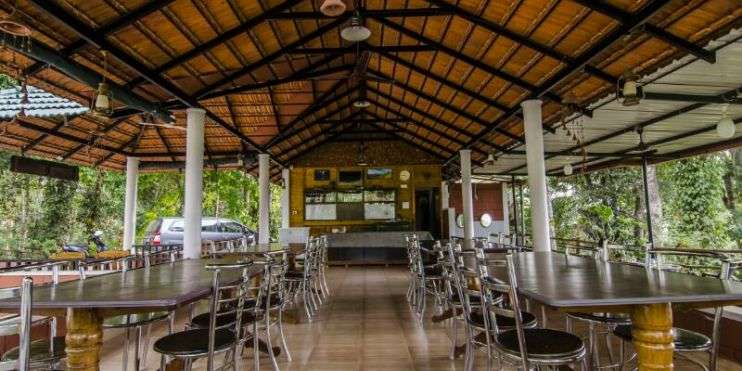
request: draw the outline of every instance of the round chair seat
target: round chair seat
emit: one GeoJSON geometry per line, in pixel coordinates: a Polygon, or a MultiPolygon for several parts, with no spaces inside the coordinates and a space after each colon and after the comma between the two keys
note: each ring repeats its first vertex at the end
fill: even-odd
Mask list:
{"type": "MultiPolygon", "coordinates": [[[[710,349],[712,345],[711,339],[705,335],[700,333],[680,328],[672,328],[674,346],[676,351],[701,351],[710,349]]],[[[617,326],[613,333],[618,337],[628,342],[633,340],[631,325],[620,325],[622,326],[617,326]]]]}
{"type": "MultiPolygon", "coordinates": [[[[515,328],[515,319],[511,317],[496,314],[495,317],[499,331],[509,330],[515,328]]],[[[531,328],[537,326],[537,319],[533,314],[523,311],[522,310],[521,315],[523,326],[525,328],[531,328]]],[[[483,315],[479,310],[472,313],[470,324],[483,330],[485,325],[483,315]]],[[[494,327],[489,330],[494,331],[494,327]]]]}
{"type": "MultiPolygon", "coordinates": [[[[46,367],[50,363],[54,363],[59,361],[66,357],[65,346],[65,337],[61,336],[53,338],[53,352],[50,352],[50,344],[48,339],[32,341],[30,344],[30,358],[33,368],[37,367],[42,368],[46,367]]],[[[15,347],[3,354],[2,361],[14,361],[18,359],[19,353],[19,347],[15,347]]]]}
{"type": "MultiPolygon", "coordinates": [[[[191,357],[196,357],[208,354],[209,333],[209,329],[194,329],[180,332],[165,336],[156,341],[153,347],[156,352],[163,354],[172,356],[191,357]]],[[[218,329],[215,331],[214,346],[215,352],[219,352],[227,350],[234,344],[235,338],[234,332],[230,329],[218,329]]]]}
{"type": "Polygon", "coordinates": [[[136,327],[146,325],[150,323],[166,319],[169,315],[169,313],[164,311],[158,311],[156,312],[152,312],[133,314],[122,315],[106,318],[103,322],[103,328],[117,328],[136,327]]]}
{"type": "Polygon", "coordinates": [[[598,323],[606,324],[627,325],[631,323],[631,320],[629,316],[624,314],[610,313],[590,313],[578,312],[576,313],[567,313],[568,316],[579,320],[598,323]]]}
{"type": "MultiPolygon", "coordinates": [[[[548,329],[523,329],[527,353],[530,360],[537,360],[571,359],[581,356],[585,353],[585,347],[583,341],[577,336],[566,332],[548,329]]],[[[510,330],[497,335],[495,340],[500,349],[505,353],[519,358],[521,355],[516,330],[510,330]]]]}
{"type": "MultiPolygon", "coordinates": [[[[192,328],[204,329],[209,327],[210,313],[206,312],[193,317],[190,324],[192,328]]],[[[228,327],[236,322],[236,313],[231,314],[218,316],[216,319],[216,327],[219,328],[228,327]]],[[[252,311],[245,311],[242,316],[241,323],[245,325],[253,323],[256,319],[256,318],[252,311]]],[[[262,318],[262,316],[258,316],[258,320],[262,318]]]]}

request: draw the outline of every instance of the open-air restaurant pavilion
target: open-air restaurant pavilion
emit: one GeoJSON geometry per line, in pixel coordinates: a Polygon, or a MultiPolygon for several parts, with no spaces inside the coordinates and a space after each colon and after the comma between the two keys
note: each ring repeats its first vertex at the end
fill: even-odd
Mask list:
{"type": "Polygon", "coordinates": [[[663,162],[738,148],[742,145],[742,33],[742,4],[737,0],[223,0],[5,0],[0,2],[0,71],[19,85],[0,92],[0,148],[14,153],[13,171],[75,180],[78,165],[126,173],[123,243],[104,256],[36,261],[2,261],[0,301],[1,369],[181,369],[422,370],[551,369],[742,370],[741,250],[671,249],[654,244],[649,204],[645,209],[650,243],[637,249],[604,241],[559,241],[552,233],[547,179],[629,167],[642,168],[645,202],[651,199],[646,168],[663,162]],[[202,235],[204,169],[240,169],[258,177],[257,242],[240,238],[213,240],[202,235]],[[137,179],[141,171],[184,173],[182,244],[143,244],[136,239],[137,179]],[[271,182],[282,187],[279,236],[270,239],[271,182]],[[679,268],[682,263],[714,269],[696,275],[679,268]],[[524,214],[523,187],[528,189],[529,218],[524,214]]]}

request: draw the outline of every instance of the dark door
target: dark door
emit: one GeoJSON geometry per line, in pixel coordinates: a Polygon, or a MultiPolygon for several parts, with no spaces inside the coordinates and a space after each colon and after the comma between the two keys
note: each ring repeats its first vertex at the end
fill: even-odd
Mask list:
{"type": "Polygon", "coordinates": [[[440,227],[438,213],[438,193],[436,189],[419,189],[415,191],[415,229],[419,231],[429,231],[436,239],[440,238],[440,227]]]}

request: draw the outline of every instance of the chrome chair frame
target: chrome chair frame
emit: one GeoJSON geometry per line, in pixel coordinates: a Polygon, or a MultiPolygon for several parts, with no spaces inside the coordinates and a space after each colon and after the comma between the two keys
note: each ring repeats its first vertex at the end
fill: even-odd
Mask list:
{"type": "Polygon", "coordinates": [[[20,290],[21,304],[19,316],[19,320],[16,333],[19,335],[18,358],[14,360],[6,360],[0,361],[0,370],[5,371],[15,370],[26,371],[30,370],[32,366],[31,359],[31,338],[32,318],[33,296],[33,279],[27,276],[23,278],[20,290]]]}

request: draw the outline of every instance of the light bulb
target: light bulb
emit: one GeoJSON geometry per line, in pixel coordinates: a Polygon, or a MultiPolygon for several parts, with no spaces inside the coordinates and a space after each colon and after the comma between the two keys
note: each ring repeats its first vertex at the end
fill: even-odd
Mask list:
{"type": "Polygon", "coordinates": [[[725,114],[724,115],[721,120],[717,123],[716,130],[718,136],[723,139],[728,139],[732,138],[735,134],[736,130],[736,126],[733,120],[725,114]]]}
{"type": "Polygon", "coordinates": [[[325,0],[320,7],[320,12],[327,16],[334,17],[338,16],[344,12],[346,8],[345,3],[341,0],[325,0]]]}
{"type": "Polygon", "coordinates": [[[95,102],[95,109],[99,111],[108,111],[110,108],[110,101],[108,95],[108,87],[106,83],[99,83],[98,91],[95,102]]]}
{"type": "Polygon", "coordinates": [[[563,171],[566,176],[569,176],[573,174],[573,168],[571,164],[567,164],[563,166],[563,171]]]}
{"type": "Polygon", "coordinates": [[[360,17],[354,16],[351,20],[351,25],[341,30],[341,37],[345,40],[351,42],[358,42],[363,41],[369,38],[371,34],[370,30],[361,24],[361,20],[360,17]]]}
{"type": "Polygon", "coordinates": [[[357,108],[366,108],[370,106],[370,102],[364,99],[360,99],[362,100],[358,100],[353,103],[353,106],[357,108]]]}

